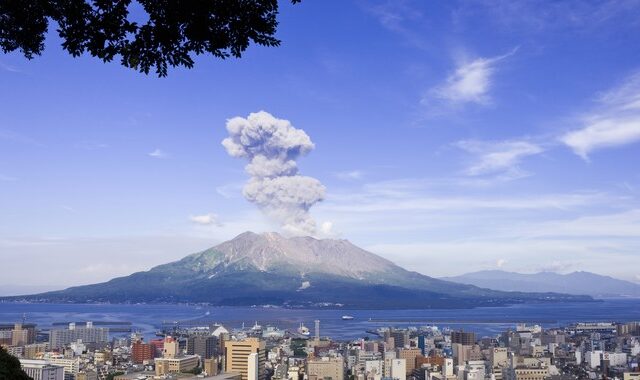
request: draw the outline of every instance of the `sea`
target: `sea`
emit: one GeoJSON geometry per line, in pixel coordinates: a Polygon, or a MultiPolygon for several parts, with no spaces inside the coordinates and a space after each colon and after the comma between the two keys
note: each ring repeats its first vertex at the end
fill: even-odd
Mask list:
{"type": "MultiPolygon", "coordinates": [[[[470,309],[394,310],[300,309],[292,309],[276,307],[213,307],[198,305],[138,304],[58,304],[36,303],[0,303],[0,323],[28,322],[37,324],[39,328],[46,330],[57,323],[80,322],[130,322],[133,331],[137,331],[150,338],[164,326],[179,325],[204,325],[219,323],[230,329],[252,326],[256,323],[264,327],[271,326],[284,330],[297,329],[302,323],[314,333],[314,320],[320,320],[320,335],[340,340],[352,340],[366,337],[381,327],[411,327],[434,326],[475,332],[480,337],[493,337],[510,328],[514,328],[517,323],[537,324],[547,328],[564,326],[577,322],[617,322],[640,321],[640,299],[612,299],[595,302],[583,302],[534,304],[521,304],[498,307],[482,307],[470,309]],[[352,320],[343,320],[344,315],[353,316],[352,320]]],[[[120,335],[129,335],[121,331],[120,335]]]]}

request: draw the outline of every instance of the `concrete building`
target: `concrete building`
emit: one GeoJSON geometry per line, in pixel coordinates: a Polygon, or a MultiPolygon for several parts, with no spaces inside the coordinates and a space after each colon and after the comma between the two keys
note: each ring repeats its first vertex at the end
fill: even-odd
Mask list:
{"type": "Polygon", "coordinates": [[[396,359],[396,352],[394,351],[385,351],[384,354],[384,367],[383,369],[385,378],[391,378],[391,371],[393,360],[396,359]]]}
{"type": "Polygon", "coordinates": [[[256,352],[258,364],[257,373],[258,380],[265,380],[265,364],[266,360],[265,343],[257,338],[248,338],[240,341],[225,341],[224,345],[225,357],[225,371],[228,372],[239,373],[241,376],[241,380],[248,380],[249,362],[249,355],[256,352]]]}
{"type": "Polygon", "coordinates": [[[26,374],[34,380],[64,380],[64,370],[62,367],[53,365],[48,362],[44,360],[37,360],[21,359],[20,361],[22,369],[26,374]]]}
{"type": "Polygon", "coordinates": [[[131,349],[132,362],[136,364],[140,364],[146,361],[150,361],[154,359],[156,350],[154,346],[140,340],[133,342],[131,349]]]}
{"type": "Polygon", "coordinates": [[[384,362],[381,360],[371,360],[365,362],[365,374],[368,379],[376,380],[380,380],[384,375],[384,362]]]}
{"type": "Polygon", "coordinates": [[[18,323],[14,325],[14,329],[11,331],[12,341],[12,346],[21,346],[33,343],[35,342],[35,331],[31,332],[30,329],[24,328],[22,324],[18,323]]]}
{"type": "Polygon", "coordinates": [[[465,332],[461,330],[459,331],[452,331],[451,334],[451,342],[452,344],[456,343],[469,346],[474,345],[476,341],[476,337],[475,333],[471,332],[465,332]]]}
{"type": "Polygon", "coordinates": [[[47,351],[48,347],[48,343],[35,343],[33,344],[25,345],[23,349],[23,355],[25,359],[36,359],[40,356],[45,352],[47,351]]]}
{"type": "Polygon", "coordinates": [[[392,379],[399,380],[406,380],[407,376],[406,365],[406,360],[404,359],[392,359],[391,362],[391,367],[390,376],[392,379]]]}
{"type": "Polygon", "coordinates": [[[307,366],[307,375],[310,380],[320,380],[324,379],[333,380],[344,380],[344,359],[341,357],[323,357],[318,359],[308,361],[307,366]]]}
{"type": "Polygon", "coordinates": [[[393,340],[393,344],[395,348],[401,348],[408,347],[410,338],[409,337],[409,331],[405,330],[393,330],[389,332],[389,337],[394,339],[393,340]]]}
{"type": "Polygon", "coordinates": [[[454,373],[453,372],[453,367],[454,367],[452,358],[445,358],[442,367],[442,375],[446,378],[452,377],[454,373]]]}
{"type": "Polygon", "coordinates": [[[187,339],[187,354],[192,355],[197,355],[204,359],[208,359],[212,358],[217,355],[218,351],[218,338],[214,336],[192,336],[187,339]]]}
{"type": "Polygon", "coordinates": [[[65,376],[65,379],[69,378],[73,380],[78,373],[80,369],[80,357],[73,359],[67,358],[61,357],[55,357],[44,359],[51,364],[58,366],[63,367],[65,376]]]}
{"type": "Polygon", "coordinates": [[[396,355],[398,359],[405,359],[406,363],[406,371],[407,375],[412,373],[416,366],[416,357],[422,356],[422,352],[420,348],[405,348],[401,349],[397,349],[396,355]]]}
{"type": "Polygon", "coordinates": [[[178,357],[180,353],[178,341],[171,337],[172,336],[168,336],[164,338],[163,351],[163,358],[174,358],[178,357]]]}
{"type": "Polygon", "coordinates": [[[192,370],[198,366],[199,360],[198,356],[184,356],[180,357],[160,358],[155,359],[156,372],[156,376],[163,376],[169,374],[181,373],[192,370]]]}
{"type": "Polygon", "coordinates": [[[544,380],[550,378],[548,368],[526,367],[520,367],[511,368],[506,372],[507,376],[505,378],[508,380],[544,380]]]}
{"type": "Polygon", "coordinates": [[[11,345],[25,345],[34,343],[36,339],[36,325],[32,323],[18,323],[14,324],[0,324],[0,345],[10,346],[11,345]]]}
{"type": "Polygon", "coordinates": [[[108,335],[110,330],[107,328],[94,327],[92,322],[87,322],[84,327],[78,326],[74,323],[70,323],[67,328],[55,328],[50,330],[50,347],[53,349],[59,349],[71,343],[80,340],[85,343],[107,343],[109,339],[108,335]]]}
{"type": "Polygon", "coordinates": [[[508,352],[507,348],[501,347],[495,347],[490,350],[489,359],[490,364],[492,368],[499,367],[506,367],[508,364],[508,352]]]}
{"type": "Polygon", "coordinates": [[[207,375],[208,376],[214,376],[218,374],[218,361],[219,360],[211,358],[213,359],[204,359],[203,364],[203,370],[207,375]]]}

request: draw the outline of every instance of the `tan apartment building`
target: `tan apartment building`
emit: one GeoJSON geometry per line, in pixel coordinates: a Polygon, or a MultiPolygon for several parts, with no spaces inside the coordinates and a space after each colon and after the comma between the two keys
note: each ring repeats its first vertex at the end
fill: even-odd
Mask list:
{"type": "Polygon", "coordinates": [[[265,343],[257,338],[247,338],[247,339],[236,341],[224,341],[225,363],[225,372],[238,373],[241,375],[241,380],[265,380],[265,364],[266,360],[265,343]]]}

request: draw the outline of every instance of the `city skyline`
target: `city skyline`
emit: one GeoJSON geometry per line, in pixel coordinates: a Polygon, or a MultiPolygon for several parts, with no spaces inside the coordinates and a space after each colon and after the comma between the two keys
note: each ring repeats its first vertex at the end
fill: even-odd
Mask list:
{"type": "Polygon", "coordinates": [[[6,273],[0,285],[18,282],[26,261],[40,276],[29,280],[31,286],[57,287],[93,283],[147,269],[207,248],[247,231],[284,231],[281,226],[242,195],[249,177],[242,162],[220,143],[229,136],[228,120],[264,111],[306,133],[314,147],[296,161],[300,174],[317,179],[327,192],[309,210],[319,238],[347,239],[406,268],[437,278],[491,268],[520,272],[585,270],[639,283],[640,273],[631,263],[640,259],[640,177],[636,169],[640,144],[640,49],[635,41],[640,7],[635,2],[586,3],[571,1],[551,5],[544,11],[527,2],[466,3],[372,2],[304,2],[296,5],[282,4],[278,34],[283,46],[273,49],[250,47],[243,59],[222,61],[199,58],[193,70],[173,70],[167,78],[157,79],[88,57],[73,58],[58,49],[59,39],[50,34],[45,54],[29,62],[15,53],[0,56],[0,209],[0,253],[6,273]]]}

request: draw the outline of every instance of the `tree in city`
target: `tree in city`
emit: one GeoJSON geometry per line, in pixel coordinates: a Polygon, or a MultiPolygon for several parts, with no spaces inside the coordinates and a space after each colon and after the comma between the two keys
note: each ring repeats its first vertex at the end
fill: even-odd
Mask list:
{"type": "MultiPolygon", "coordinates": [[[[87,53],[108,63],[117,58],[123,66],[148,74],[152,69],[158,76],[165,77],[169,67],[194,67],[194,56],[206,54],[222,59],[233,57],[240,58],[242,54],[252,43],[264,46],[279,46],[280,40],[275,37],[277,27],[278,0],[46,0],[0,0],[0,47],[4,53],[17,51],[29,60],[42,54],[50,25],[54,25],[62,43],[62,48],[76,58],[87,53]]],[[[290,0],[295,4],[302,0],[290,0]]]]}
{"type": "Polygon", "coordinates": [[[32,380],[21,368],[20,360],[18,359],[7,352],[4,348],[0,346],[0,380],[32,380]]]}

